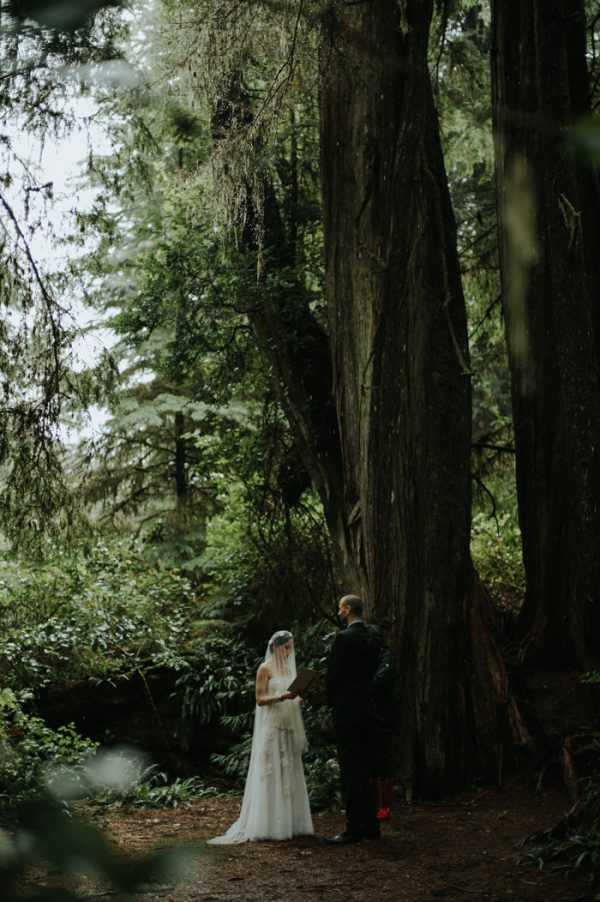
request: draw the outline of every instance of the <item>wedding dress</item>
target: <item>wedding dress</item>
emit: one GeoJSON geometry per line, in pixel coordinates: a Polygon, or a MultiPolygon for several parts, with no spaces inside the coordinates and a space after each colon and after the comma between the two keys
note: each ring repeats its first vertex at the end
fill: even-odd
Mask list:
{"type": "MultiPolygon", "coordinates": [[[[302,762],[302,753],[307,745],[300,706],[300,700],[296,698],[270,704],[256,706],[252,746],[240,816],[224,835],[212,838],[208,842],[212,844],[231,844],[254,840],[286,840],[301,835],[314,834],[302,762]]],[[[291,633],[280,631],[270,638],[265,661],[271,674],[267,689],[267,696],[278,696],[286,690],[296,675],[296,670],[291,633]],[[277,652],[278,647],[275,643],[283,639],[288,643],[285,650],[290,649],[285,660],[277,652]]]]}

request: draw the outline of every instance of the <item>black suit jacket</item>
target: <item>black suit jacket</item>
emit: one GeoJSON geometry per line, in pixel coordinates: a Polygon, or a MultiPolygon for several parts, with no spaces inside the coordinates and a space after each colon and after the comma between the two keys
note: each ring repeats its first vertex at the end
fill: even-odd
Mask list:
{"type": "Polygon", "coordinates": [[[355,622],[336,635],[328,660],[326,682],[327,703],[332,709],[334,725],[370,725],[372,717],[372,680],[377,668],[381,643],[378,637],[361,622],[355,622]]]}

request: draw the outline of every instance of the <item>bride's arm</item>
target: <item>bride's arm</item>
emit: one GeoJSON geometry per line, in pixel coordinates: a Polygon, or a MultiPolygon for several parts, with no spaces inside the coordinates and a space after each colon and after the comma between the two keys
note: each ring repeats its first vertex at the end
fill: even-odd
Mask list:
{"type": "Polygon", "coordinates": [[[273,704],[294,697],[293,694],[286,690],[285,692],[274,696],[267,695],[268,687],[268,683],[271,675],[267,666],[264,662],[258,669],[256,679],[256,690],[255,692],[257,705],[261,706],[273,704]]]}

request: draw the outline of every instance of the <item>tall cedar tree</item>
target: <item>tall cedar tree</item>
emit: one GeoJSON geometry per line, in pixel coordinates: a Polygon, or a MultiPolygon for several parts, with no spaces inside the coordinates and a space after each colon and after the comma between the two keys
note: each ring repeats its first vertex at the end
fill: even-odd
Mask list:
{"type": "Polygon", "coordinates": [[[567,134],[574,121],[589,112],[589,90],[585,58],[585,20],[582,0],[504,0],[493,4],[492,75],[503,296],[511,370],[519,510],[528,590],[520,624],[523,657],[532,663],[551,668],[597,668],[600,660],[600,442],[600,396],[598,299],[600,287],[600,206],[597,174],[577,160],[567,145],[567,134]],[[528,259],[524,258],[515,229],[530,204],[532,225],[528,259]]]}
{"type": "Polygon", "coordinates": [[[427,64],[431,3],[413,2],[401,6],[393,0],[377,0],[373,3],[334,7],[324,30],[321,57],[321,149],[327,298],[344,482],[344,516],[349,526],[349,554],[360,581],[347,587],[363,593],[374,620],[391,622],[394,647],[401,664],[399,686],[403,771],[412,775],[418,792],[447,788],[464,772],[462,745],[465,740],[465,607],[469,592],[470,444],[471,392],[464,302],[456,250],[456,236],[427,64]]]}
{"type": "MultiPolygon", "coordinates": [[[[257,339],[278,378],[281,397],[306,466],[320,495],[339,561],[343,591],[363,594],[370,619],[390,625],[390,641],[402,665],[399,692],[400,775],[409,792],[430,797],[458,786],[473,769],[495,776],[507,704],[503,668],[483,616],[489,612],[474,582],[469,554],[471,393],[465,310],[456,250],[456,236],[427,64],[431,3],[375,0],[364,4],[334,4],[322,26],[320,60],[320,134],[329,342],[299,289],[267,294],[265,304],[249,314],[257,339]]],[[[273,189],[265,186],[263,230],[267,267],[291,265],[291,254],[273,189]]],[[[237,85],[217,111],[213,129],[217,136],[249,108],[237,85]]]]}

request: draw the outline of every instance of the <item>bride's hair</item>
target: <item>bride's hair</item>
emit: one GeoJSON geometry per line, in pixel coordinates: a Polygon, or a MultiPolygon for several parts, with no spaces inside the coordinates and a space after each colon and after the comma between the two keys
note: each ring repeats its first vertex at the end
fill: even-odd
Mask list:
{"type": "Polygon", "coordinates": [[[270,651],[280,646],[284,645],[288,642],[293,638],[291,633],[287,631],[279,631],[270,639],[268,647],[270,651]]]}

